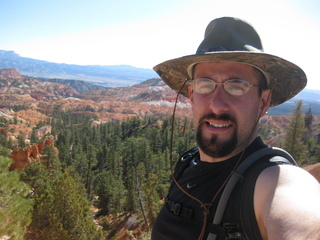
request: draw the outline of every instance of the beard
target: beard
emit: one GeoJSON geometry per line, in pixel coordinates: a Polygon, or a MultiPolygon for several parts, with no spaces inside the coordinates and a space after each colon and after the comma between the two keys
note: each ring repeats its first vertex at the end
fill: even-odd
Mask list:
{"type": "Polygon", "coordinates": [[[218,116],[214,114],[211,114],[204,117],[199,121],[200,123],[197,129],[196,136],[197,142],[200,149],[207,155],[214,158],[222,158],[227,156],[232,153],[235,149],[237,145],[238,141],[236,128],[235,130],[229,139],[223,142],[219,141],[218,139],[218,135],[216,134],[213,135],[209,138],[205,138],[203,135],[202,127],[204,124],[208,124],[203,120],[206,119],[223,120],[230,121],[234,123],[235,123],[235,120],[230,116],[226,114],[225,114],[218,116]]]}

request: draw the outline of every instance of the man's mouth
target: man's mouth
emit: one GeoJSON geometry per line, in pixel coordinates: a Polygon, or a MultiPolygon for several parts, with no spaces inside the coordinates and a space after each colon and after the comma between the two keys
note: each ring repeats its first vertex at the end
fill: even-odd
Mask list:
{"type": "Polygon", "coordinates": [[[211,122],[209,122],[209,125],[217,128],[223,128],[230,127],[233,125],[229,124],[219,124],[211,122]]]}
{"type": "Polygon", "coordinates": [[[234,118],[227,114],[224,114],[218,115],[211,113],[213,114],[209,114],[201,118],[199,122],[199,125],[204,124],[208,127],[208,130],[214,132],[223,132],[227,130],[229,130],[235,126],[235,122],[234,118]]]}

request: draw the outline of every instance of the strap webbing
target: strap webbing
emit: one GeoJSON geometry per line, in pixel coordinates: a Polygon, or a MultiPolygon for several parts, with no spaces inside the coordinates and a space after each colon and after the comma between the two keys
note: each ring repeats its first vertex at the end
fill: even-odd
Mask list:
{"type": "MultiPolygon", "coordinates": [[[[282,149],[273,147],[266,147],[268,148],[263,148],[257,151],[252,154],[242,162],[239,166],[232,174],[223,192],[218,205],[213,221],[213,225],[220,225],[224,214],[227,203],[231,193],[236,185],[240,178],[242,178],[244,173],[254,162],[263,157],[269,155],[279,156],[283,157],[291,162],[292,164],[297,165],[297,164],[293,158],[289,153],[282,149]]],[[[211,233],[209,233],[207,240],[215,240],[218,235],[211,233]]]]}

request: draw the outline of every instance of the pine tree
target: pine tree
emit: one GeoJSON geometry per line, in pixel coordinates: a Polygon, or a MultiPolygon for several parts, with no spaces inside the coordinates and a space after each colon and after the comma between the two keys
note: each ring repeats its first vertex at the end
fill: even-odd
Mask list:
{"type": "MultiPolygon", "coordinates": [[[[9,157],[11,152],[11,150],[5,147],[0,143],[0,156],[7,157],[9,157]]],[[[3,136],[4,135],[0,134],[0,140],[2,135],[3,136]]]]}
{"type": "Polygon", "coordinates": [[[296,103],[296,107],[292,112],[292,114],[289,126],[286,130],[286,136],[284,142],[283,148],[291,154],[300,165],[304,164],[306,160],[306,147],[302,141],[303,135],[305,131],[305,125],[303,113],[302,108],[302,101],[300,101],[296,103]]]}
{"type": "Polygon", "coordinates": [[[309,107],[305,114],[304,121],[305,119],[305,125],[306,131],[304,135],[304,140],[307,141],[311,138],[312,138],[312,130],[313,116],[311,107],[309,107]]]}
{"type": "Polygon", "coordinates": [[[314,164],[320,162],[320,145],[317,139],[310,139],[307,141],[308,151],[309,151],[308,164],[314,164]]]}
{"type": "Polygon", "coordinates": [[[50,145],[48,145],[43,148],[41,159],[43,163],[46,168],[51,174],[55,174],[60,173],[61,169],[61,165],[59,160],[57,154],[56,150],[50,145]]]}
{"type": "Polygon", "coordinates": [[[74,181],[67,171],[62,176],[53,183],[52,191],[49,189],[36,198],[36,207],[33,216],[33,221],[29,228],[29,232],[26,239],[35,240],[51,239],[56,240],[60,239],[69,240],[102,240],[103,238],[102,233],[93,222],[93,218],[88,200],[84,197],[85,193],[85,189],[74,181]]]}
{"type": "Polygon", "coordinates": [[[26,184],[20,180],[20,174],[17,170],[13,171],[9,171],[9,166],[13,160],[4,157],[0,157],[0,200],[0,238],[5,236],[12,240],[19,240],[24,239],[26,228],[31,222],[33,204],[32,200],[27,197],[31,188],[26,184]]]}
{"type": "Polygon", "coordinates": [[[117,178],[122,178],[123,171],[122,164],[122,156],[116,151],[113,150],[115,149],[110,149],[109,156],[108,156],[110,160],[110,165],[108,171],[110,171],[113,175],[119,177],[117,178]]]}
{"type": "Polygon", "coordinates": [[[155,153],[161,151],[162,139],[160,136],[159,130],[156,128],[152,128],[146,132],[146,139],[148,140],[151,150],[155,153]]]}
{"type": "Polygon", "coordinates": [[[87,153],[87,169],[86,182],[85,186],[87,190],[87,197],[90,198],[92,197],[92,183],[94,178],[92,169],[96,166],[97,162],[96,153],[96,149],[94,145],[90,143],[88,144],[87,153]]]}
{"type": "Polygon", "coordinates": [[[73,166],[79,175],[83,183],[86,184],[88,169],[88,163],[87,156],[79,145],[75,145],[73,149],[77,149],[78,150],[74,152],[73,161],[73,166]]]}
{"type": "Polygon", "coordinates": [[[18,148],[25,148],[26,146],[26,145],[25,141],[21,135],[19,135],[17,136],[18,144],[18,148]]]}
{"type": "Polygon", "coordinates": [[[58,177],[54,173],[61,174],[56,172],[48,170],[46,166],[41,162],[31,162],[30,166],[26,167],[21,179],[31,185],[32,189],[32,195],[34,202],[34,207],[32,215],[32,221],[29,227],[26,235],[26,239],[34,240],[38,240],[45,239],[43,235],[43,231],[46,227],[50,226],[49,217],[51,213],[52,205],[54,200],[53,199],[52,194],[54,183],[58,177]]]}
{"type": "Polygon", "coordinates": [[[305,118],[304,116],[305,122],[305,126],[307,129],[311,129],[311,128],[313,121],[313,116],[311,107],[310,106],[305,114],[305,118]]]}
{"type": "Polygon", "coordinates": [[[38,143],[39,141],[40,140],[36,137],[35,133],[35,129],[34,128],[31,134],[30,141],[32,143],[38,143]]]}
{"type": "Polygon", "coordinates": [[[93,215],[90,210],[90,206],[87,200],[84,195],[84,188],[77,184],[70,175],[66,172],[54,186],[52,195],[54,200],[53,205],[53,209],[54,211],[51,216],[55,218],[55,222],[60,222],[62,229],[68,233],[68,237],[63,239],[78,240],[78,239],[85,240],[89,240],[102,239],[102,235],[95,225],[93,221],[93,215]]]}
{"type": "Polygon", "coordinates": [[[95,180],[94,184],[95,188],[95,192],[98,197],[98,206],[100,209],[100,214],[107,215],[107,214],[118,213],[123,212],[124,206],[126,191],[121,179],[120,176],[116,176],[111,173],[111,171],[106,171],[108,172],[103,172],[98,175],[95,180]]]}
{"type": "Polygon", "coordinates": [[[127,191],[126,202],[126,208],[127,212],[132,213],[136,212],[138,209],[138,200],[136,188],[137,184],[137,174],[136,169],[134,166],[130,166],[128,169],[127,177],[125,183],[127,191]]]}
{"type": "Polygon", "coordinates": [[[136,194],[141,213],[147,226],[147,230],[149,231],[150,229],[150,225],[149,221],[147,217],[146,200],[146,199],[143,193],[143,186],[145,179],[145,173],[146,171],[143,163],[141,161],[138,165],[138,166],[136,169],[136,194]]]}

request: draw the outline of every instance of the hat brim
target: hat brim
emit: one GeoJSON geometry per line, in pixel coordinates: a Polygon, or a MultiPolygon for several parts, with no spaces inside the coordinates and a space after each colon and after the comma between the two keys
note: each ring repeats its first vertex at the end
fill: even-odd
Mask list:
{"type": "MultiPolygon", "coordinates": [[[[168,86],[177,92],[180,90],[185,80],[193,78],[188,73],[188,69],[195,64],[202,62],[209,62],[216,61],[242,63],[250,65],[260,70],[264,74],[267,79],[269,86],[272,91],[272,97],[270,107],[278,105],[290,99],[300,92],[307,85],[307,79],[303,70],[296,65],[286,60],[273,55],[260,52],[253,52],[237,51],[233,52],[228,51],[224,52],[218,52],[195,55],[191,55],[166,61],[157,65],[153,68],[168,86]]],[[[188,92],[187,85],[186,83],[180,93],[188,98],[188,92]]]]}

